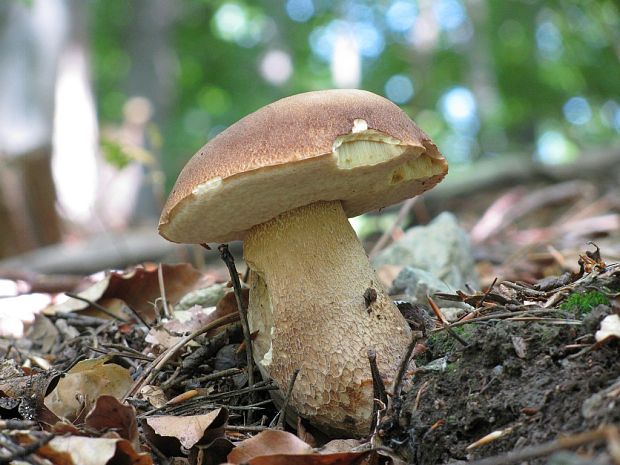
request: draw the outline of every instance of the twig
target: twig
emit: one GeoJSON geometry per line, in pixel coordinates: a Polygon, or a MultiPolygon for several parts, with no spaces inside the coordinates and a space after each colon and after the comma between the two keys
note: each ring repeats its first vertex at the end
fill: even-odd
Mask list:
{"type": "Polygon", "coordinates": [[[184,378],[179,379],[180,375],[181,375],[182,367],[180,364],[179,366],[177,366],[173,374],[167,379],[161,383],[160,387],[163,391],[168,389],[175,384],[180,383],[184,378]]]}
{"type": "Polygon", "coordinates": [[[614,431],[617,435],[617,428],[613,426],[607,426],[596,430],[580,433],[570,436],[560,438],[556,440],[510,452],[504,455],[491,457],[467,463],[470,465],[506,465],[512,463],[524,462],[532,459],[550,454],[559,450],[574,448],[586,444],[605,440],[609,437],[613,437],[614,431]]]}
{"type": "Polygon", "coordinates": [[[526,295],[531,297],[535,297],[546,298],[548,294],[547,292],[537,290],[520,285],[520,284],[509,281],[503,281],[501,284],[509,288],[513,289],[526,295]]]}
{"type": "Polygon", "coordinates": [[[248,387],[234,391],[224,392],[216,394],[205,396],[205,399],[209,401],[221,400],[246,394],[251,394],[255,392],[264,391],[277,390],[279,389],[277,385],[273,384],[272,385],[270,380],[257,383],[252,387],[248,387]]]}
{"type": "Polygon", "coordinates": [[[261,432],[270,429],[268,426],[256,426],[236,425],[226,425],[225,428],[226,431],[247,432],[261,432]]]}
{"type": "MultiPolygon", "coordinates": [[[[246,357],[248,373],[248,384],[250,388],[254,385],[254,369],[252,353],[252,343],[247,314],[247,307],[244,301],[239,276],[235,265],[234,258],[230,252],[227,244],[220,244],[218,247],[221,257],[228,269],[232,282],[235,296],[240,317],[243,332],[246,351],[246,357]]],[[[253,413],[251,410],[248,414],[248,422],[251,423],[253,418],[253,413]]],[[[251,394],[249,402],[253,402],[254,398],[251,394]]]]}
{"type": "Polygon", "coordinates": [[[128,321],[120,317],[101,305],[96,302],[90,300],[77,294],[69,292],[64,292],[68,297],[85,302],[94,307],[103,313],[118,321],[125,323],[128,321]]]}
{"type": "Polygon", "coordinates": [[[0,429],[4,429],[13,430],[17,429],[20,430],[28,430],[33,428],[37,426],[37,422],[33,421],[23,420],[18,420],[10,419],[6,420],[2,419],[0,422],[0,429]]]}
{"type": "Polygon", "coordinates": [[[484,294],[478,304],[477,307],[480,308],[482,307],[485,300],[488,296],[492,290],[496,283],[498,278],[496,276],[493,281],[484,294]]]}
{"type": "Polygon", "coordinates": [[[430,381],[428,380],[421,385],[416,394],[414,405],[412,411],[415,412],[417,411],[421,402],[421,399],[424,394],[428,389],[430,385],[430,381]]]}
{"type": "Polygon", "coordinates": [[[388,402],[388,398],[383,381],[379,372],[376,360],[376,352],[374,348],[369,348],[367,352],[371,373],[373,385],[373,407],[372,418],[376,418],[378,420],[371,426],[370,435],[374,436],[379,423],[380,413],[380,405],[382,410],[385,410],[388,402]]]}
{"type": "Polygon", "coordinates": [[[162,299],[162,304],[165,318],[170,318],[171,314],[168,305],[167,299],[164,282],[163,272],[163,268],[161,263],[159,263],[158,270],[158,281],[161,299],[162,299]]]}
{"type": "Polygon", "coordinates": [[[298,367],[294,372],[291,378],[284,400],[281,408],[279,412],[278,420],[275,428],[280,430],[284,429],[284,425],[286,414],[286,410],[290,401],[291,396],[294,385],[300,370],[298,367]]]}
{"type": "Polygon", "coordinates": [[[180,384],[185,385],[197,383],[202,383],[215,380],[222,378],[236,375],[242,373],[243,371],[237,368],[231,368],[223,370],[196,378],[187,379],[182,381],[180,384]]]}
{"type": "MultiPolygon", "coordinates": [[[[511,312],[504,312],[482,316],[466,320],[460,320],[451,324],[451,328],[462,326],[468,324],[494,320],[509,319],[525,315],[531,315],[544,314],[556,312],[561,312],[561,310],[555,309],[540,309],[538,306],[536,310],[527,310],[511,312]]],[[[439,332],[447,329],[446,327],[439,327],[431,330],[431,333],[439,332]]]]}
{"type": "Polygon", "coordinates": [[[399,396],[401,392],[403,380],[409,364],[410,359],[417,342],[417,338],[414,334],[408,346],[405,354],[401,362],[394,382],[393,391],[393,395],[395,398],[399,396]]]}
{"type": "Polygon", "coordinates": [[[443,315],[441,311],[437,305],[431,297],[427,296],[428,301],[433,311],[438,319],[442,322],[443,326],[450,336],[451,336],[456,340],[465,348],[468,344],[466,340],[465,340],[454,331],[443,315]]]}
{"type": "Polygon", "coordinates": [[[139,360],[150,362],[154,361],[154,357],[143,355],[145,354],[136,354],[132,352],[128,351],[127,352],[110,350],[108,347],[99,348],[91,346],[86,346],[89,350],[106,355],[111,356],[116,356],[124,358],[139,360]]]}
{"type": "Polygon", "coordinates": [[[9,454],[2,453],[0,456],[0,463],[11,463],[17,460],[21,459],[30,463],[42,463],[42,461],[36,460],[39,457],[33,456],[34,460],[30,460],[29,456],[33,454],[41,447],[42,447],[51,441],[56,436],[53,434],[45,434],[43,435],[35,435],[35,440],[28,444],[22,446],[11,441],[9,437],[5,435],[0,435],[0,448],[8,450],[9,454]]]}
{"type": "Polygon", "coordinates": [[[189,335],[181,339],[173,346],[165,352],[161,354],[146,368],[142,374],[133,384],[124,397],[124,399],[135,394],[144,385],[149,383],[178,351],[186,345],[190,341],[212,329],[238,321],[239,314],[231,313],[215,320],[200,328],[189,335]]]}
{"type": "Polygon", "coordinates": [[[385,231],[377,241],[369,253],[369,258],[373,259],[372,258],[379,252],[384,248],[388,241],[410,211],[413,207],[419,198],[420,197],[414,197],[405,201],[401,207],[397,216],[390,228],[385,231]]]}

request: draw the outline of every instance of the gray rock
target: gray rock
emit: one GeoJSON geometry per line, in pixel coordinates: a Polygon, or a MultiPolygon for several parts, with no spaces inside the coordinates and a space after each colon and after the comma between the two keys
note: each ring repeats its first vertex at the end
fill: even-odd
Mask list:
{"type": "Polygon", "coordinates": [[[216,306],[221,299],[231,289],[225,285],[227,284],[215,284],[209,287],[195,290],[185,295],[180,301],[176,307],[176,310],[186,310],[196,305],[203,307],[209,307],[216,306]]]}
{"type": "Polygon", "coordinates": [[[447,211],[437,216],[429,225],[410,228],[403,237],[379,253],[371,262],[376,269],[387,264],[414,267],[427,272],[448,286],[448,290],[463,289],[466,282],[474,288],[478,286],[478,278],[467,232],[459,226],[456,217],[447,211]]]}
{"type": "MultiPolygon", "coordinates": [[[[430,272],[423,269],[405,266],[396,277],[389,292],[392,295],[406,296],[407,300],[413,303],[424,304],[428,303],[427,296],[434,296],[436,292],[452,293],[456,290],[430,272]]],[[[434,301],[442,308],[442,312],[448,321],[455,321],[466,310],[470,310],[473,308],[465,303],[459,302],[449,301],[433,297],[434,301]]]]}

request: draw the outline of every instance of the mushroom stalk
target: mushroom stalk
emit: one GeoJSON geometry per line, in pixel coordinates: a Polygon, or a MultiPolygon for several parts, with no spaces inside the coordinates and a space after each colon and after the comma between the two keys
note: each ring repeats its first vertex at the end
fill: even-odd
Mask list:
{"type": "Polygon", "coordinates": [[[301,371],[294,387],[290,403],[297,413],[328,433],[350,436],[361,436],[369,433],[373,408],[373,387],[367,352],[371,348],[376,351],[379,370],[387,387],[391,385],[411,337],[408,325],[377,279],[363,248],[356,236],[339,201],[315,203],[289,211],[250,229],[244,242],[244,256],[252,272],[248,318],[251,332],[258,331],[254,344],[254,358],[263,373],[273,378],[284,389],[298,367],[301,371]]]}

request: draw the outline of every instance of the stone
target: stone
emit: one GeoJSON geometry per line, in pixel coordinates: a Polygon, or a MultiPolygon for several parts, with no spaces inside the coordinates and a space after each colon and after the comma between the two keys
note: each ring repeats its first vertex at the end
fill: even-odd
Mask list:
{"type": "MultiPolygon", "coordinates": [[[[455,216],[447,211],[439,215],[428,225],[415,227],[408,230],[402,238],[387,247],[373,258],[372,263],[376,270],[385,265],[398,265],[415,268],[427,272],[436,279],[433,283],[443,282],[446,286],[433,285],[434,289],[450,292],[450,290],[463,289],[466,283],[475,288],[478,288],[478,278],[467,232],[460,227],[455,216]]],[[[430,278],[423,277],[431,284],[430,278]]]]}
{"type": "Polygon", "coordinates": [[[216,306],[219,301],[223,298],[226,293],[230,291],[230,287],[225,284],[214,284],[212,286],[195,290],[190,292],[183,297],[177,305],[175,310],[186,310],[197,305],[204,307],[211,307],[216,306]]]}
{"type": "Polygon", "coordinates": [[[448,321],[455,321],[466,311],[472,310],[471,306],[462,302],[458,302],[440,299],[433,295],[438,292],[445,293],[454,293],[456,289],[453,288],[430,272],[423,269],[405,266],[401,271],[393,282],[391,289],[389,291],[390,295],[397,295],[399,298],[404,297],[413,304],[428,304],[427,296],[431,296],[441,309],[444,316],[448,321]]]}

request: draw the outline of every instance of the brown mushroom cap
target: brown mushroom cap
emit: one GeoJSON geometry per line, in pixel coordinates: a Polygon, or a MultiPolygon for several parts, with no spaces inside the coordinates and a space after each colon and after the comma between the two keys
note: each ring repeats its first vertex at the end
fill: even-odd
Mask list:
{"type": "Polygon", "coordinates": [[[395,203],[419,194],[431,188],[447,174],[447,163],[426,134],[420,130],[400,108],[385,98],[363,90],[327,90],[298,94],[272,103],[238,121],[202,147],[183,169],[164,207],[159,226],[160,234],[172,241],[187,243],[220,242],[242,239],[251,227],[265,222],[286,211],[318,201],[340,200],[346,214],[350,217],[395,203]],[[361,141],[365,143],[353,150],[347,150],[347,145],[361,141]],[[389,146],[389,150],[373,150],[377,145],[389,146]]]}

